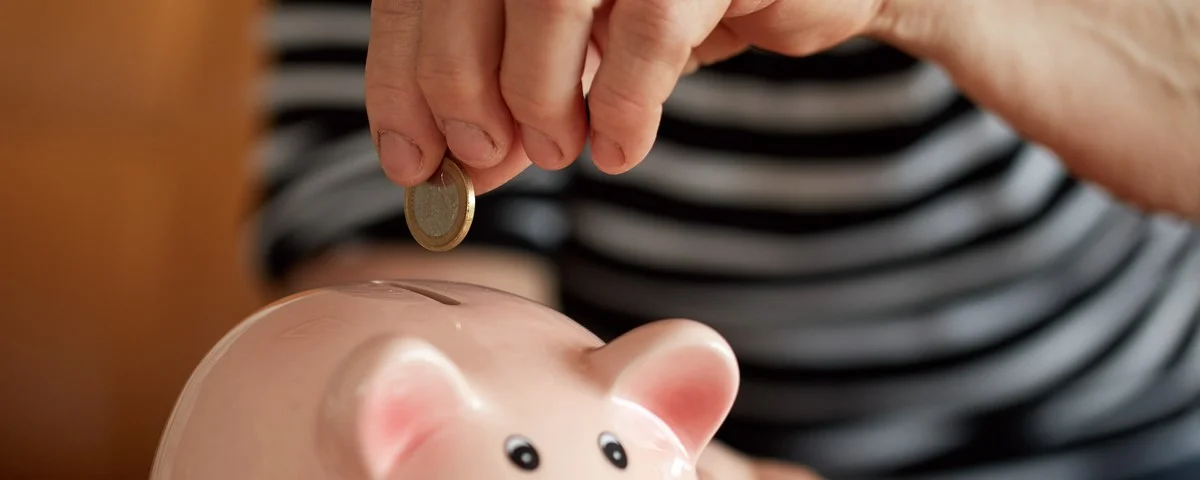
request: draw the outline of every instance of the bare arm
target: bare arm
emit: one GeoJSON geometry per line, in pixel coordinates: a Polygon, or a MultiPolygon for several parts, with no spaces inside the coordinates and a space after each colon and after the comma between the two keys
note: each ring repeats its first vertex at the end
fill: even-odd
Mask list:
{"type": "Polygon", "coordinates": [[[1200,0],[989,0],[969,1],[883,0],[871,35],[942,65],[972,99],[1003,117],[1026,136],[1054,150],[1074,172],[1136,205],[1200,219],[1200,0]]]}

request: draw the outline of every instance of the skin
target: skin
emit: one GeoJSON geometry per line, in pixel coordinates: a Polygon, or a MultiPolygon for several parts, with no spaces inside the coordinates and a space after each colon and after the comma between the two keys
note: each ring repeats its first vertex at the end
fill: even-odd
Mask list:
{"type": "Polygon", "coordinates": [[[1166,212],[1200,222],[1200,0],[994,0],[967,2],[890,0],[866,32],[893,45],[943,66],[964,92],[981,105],[997,113],[1025,136],[1052,149],[1078,177],[1097,183],[1121,199],[1150,212],[1166,212]]]}
{"type": "MultiPolygon", "coordinates": [[[[494,189],[533,164],[550,170],[566,167],[590,139],[594,161],[602,171],[617,175],[637,165],[653,145],[663,103],[681,75],[753,47],[795,57],[817,53],[858,35],[875,38],[942,66],[970,98],[999,115],[1029,139],[1055,151],[1075,174],[1142,208],[1200,220],[1200,0],[979,0],[968,2],[920,0],[374,0],[366,76],[367,108],[385,172],[399,185],[412,186],[431,176],[447,148],[464,163],[480,193],[494,189]]],[[[509,253],[465,248],[432,259],[416,249],[381,247],[334,253],[300,268],[284,287],[291,291],[351,280],[388,277],[455,279],[508,290],[550,303],[555,281],[545,263],[509,253]]],[[[818,477],[798,466],[752,460],[715,443],[700,462],[713,480],[804,480],[818,477]]]]}
{"type": "Polygon", "coordinates": [[[753,47],[799,57],[825,50],[857,35],[877,38],[944,67],[968,96],[1001,116],[1030,139],[1049,147],[1081,178],[1097,182],[1130,204],[1200,220],[1200,59],[1200,0],[982,0],[966,2],[911,0],[505,0],[376,0],[366,74],[367,110],[379,144],[382,165],[395,182],[409,187],[430,177],[446,147],[467,166],[480,192],[490,191],[532,164],[552,170],[567,166],[591,140],[593,161],[611,175],[625,172],[643,160],[654,141],[662,105],[682,74],[753,47]]]}

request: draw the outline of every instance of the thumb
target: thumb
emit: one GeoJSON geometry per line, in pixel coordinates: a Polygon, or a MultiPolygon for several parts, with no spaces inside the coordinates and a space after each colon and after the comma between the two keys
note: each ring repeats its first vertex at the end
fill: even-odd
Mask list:
{"type": "Polygon", "coordinates": [[[756,466],[756,476],[755,480],[822,480],[822,478],[811,470],[807,468],[780,462],[760,460],[756,466]]]}
{"type": "MultiPolygon", "coordinates": [[[[726,18],[723,22],[736,36],[756,47],[776,53],[791,56],[806,56],[828,49],[865,32],[877,15],[883,0],[778,0],[751,14],[726,18]]],[[[749,3],[756,0],[740,0],[749,3]]]]}
{"type": "Polygon", "coordinates": [[[755,465],[753,460],[717,441],[712,441],[704,450],[699,459],[697,466],[697,472],[701,480],[754,480],[755,465]]]}
{"type": "Polygon", "coordinates": [[[684,70],[685,74],[692,73],[703,66],[710,65],[730,58],[748,49],[750,45],[738,36],[723,23],[718,25],[701,44],[693,49],[691,56],[684,70]]]}

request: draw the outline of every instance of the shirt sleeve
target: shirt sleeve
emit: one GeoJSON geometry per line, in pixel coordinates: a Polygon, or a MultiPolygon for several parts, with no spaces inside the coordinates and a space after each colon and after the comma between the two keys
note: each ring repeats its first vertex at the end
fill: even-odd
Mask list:
{"type": "MultiPolygon", "coordinates": [[[[284,0],[276,2],[265,29],[272,62],[265,91],[268,120],[265,142],[252,167],[263,188],[255,219],[255,253],[261,269],[270,282],[284,278],[297,264],[339,246],[351,243],[414,243],[403,218],[404,189],[390,182],[381,170],[369,130],[363,95],[364,69],[370,26],[370,0],[284,0]]],[[[558,200],[570,170],[553,172],[530,168],[510,183],[477,199],[475,219],[463,246],[483,245],[546,253],[556,248],[565,236],[566,225],[558,200]]]]}

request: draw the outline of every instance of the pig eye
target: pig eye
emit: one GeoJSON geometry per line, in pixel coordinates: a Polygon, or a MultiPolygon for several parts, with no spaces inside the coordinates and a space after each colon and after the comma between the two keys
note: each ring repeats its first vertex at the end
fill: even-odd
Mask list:
{"type": "Polygon", "coordinates": [[[623,447],[615,435],[611,433],[605,432],[598,437],[599,445],[606,458],[616,467],[623,470],[627,467],[628,461],[626,453],[623,447]]]}
{"type": "Polygon", "coordinates": [[[510,461],[519,468],[523,470],[530,471],[537,469],[540,463],[540,458],[537,451],[529,440],[519,435],[514,435],[507,438],[505,442],[505,450],[510,461]]]}

